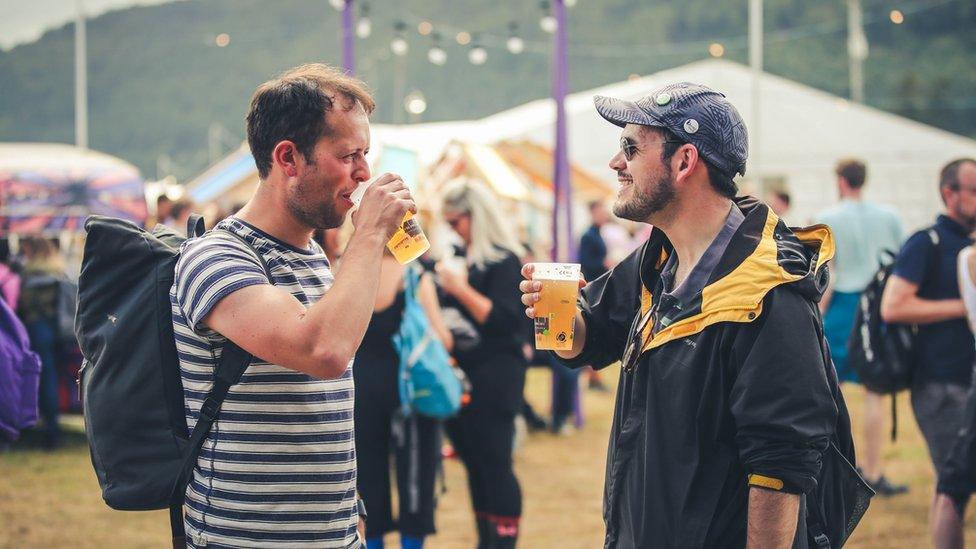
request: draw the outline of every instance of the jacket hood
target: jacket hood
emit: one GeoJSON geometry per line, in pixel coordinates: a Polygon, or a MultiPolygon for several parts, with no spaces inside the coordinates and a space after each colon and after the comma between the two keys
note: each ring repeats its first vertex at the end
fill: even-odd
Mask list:
{"type": "MultiPolygon", "coordinates": [[[[670,325],[650,337],[651,327],[645,328],[645,350],[654,348],[674,339],[694,334],[717,322],[751,322],[761,313],[763,299],[774,288],[784,285],[817,303],[827,288],[829,276],[826,264],[833,257],[835,249],[832,235],[826,224],[791,229],[763,203],[754,197],[740,197],[734,201],[744,215],[744,220],[732,238],[703,290],[670,325]]],[[[641,313],[646,313],[653,304],[653,288],[659,278],[659,271],[674,248],[663,232],[655,228],[642,251],[641,262],[641,313]]]]}

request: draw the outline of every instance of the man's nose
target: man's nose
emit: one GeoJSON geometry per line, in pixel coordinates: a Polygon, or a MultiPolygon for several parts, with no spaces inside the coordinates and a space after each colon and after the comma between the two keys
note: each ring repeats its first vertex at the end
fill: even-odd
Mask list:
{"type": "Polygon", "coordinates": [[[609,161],[609,167],[613,170],[618,172],[622,171],[626,168],[627,164],[622,151],[618,151],[609,161]]]}
{"type": "Polygon", "coordinates": [[[371,174],[369,164],[364,157],[357,160],[357,164],[353,174],[353,179],[359,182],[366,181],[370,180],[371,174]]]}

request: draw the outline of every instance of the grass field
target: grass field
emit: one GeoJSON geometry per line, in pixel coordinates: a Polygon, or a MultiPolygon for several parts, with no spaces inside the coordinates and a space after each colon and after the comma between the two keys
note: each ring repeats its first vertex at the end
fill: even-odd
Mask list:
{"type": "MultiPolygon", "coordinates": [[[[168,543],[168,520],[165,512],[116,512],[103,505],[81,434],[72,437],[65,448],[51,454],[34,449],[27,443],[16,445],[12,451],[0,455],[0,547],[91,548],[167,547],[168,543]]],[[[606,447],[613,402],[613,395],[585,392],[584,407],[587,421],[582,430],[567,437],[539,434],[526,439],[517,454],[517,470],[524,492],[524,519],[519,546],[524,549],[564,549],[602,547],[603,532],[601,508],[606,447]]],[[[899,401],[900,430],[898,444],[885,450],[888,477],[910,485],[911,493],[888,499],[876,499],[847,547],[857,548],[928,548],[927,515],[934,480],[922,439],[916,429],[905,395],[899,401]]],[[[445,463],[448,491],[440,501],[437,519],[439,533],[429,539],[427,546],[433,549],[467,549],[475,546],[474,526],[467,495],[463,467],[454,459],[445,463]]],[[[529,375],[528,397],[540,410],[548,406],[548,372],[534,368],[529,375]]],[[[971,504],[968,516],[967,545],[976,548],[976,515],[971,504]]],[[[862,393],[856,388],[848,388],[847,396],[856,423],[862,393]]],[[[616,371],[604,373],[606,380],[615,379],[616,371]]],[[[390,536],[388,547],[394,547],[395,536],[390,536]]]]}

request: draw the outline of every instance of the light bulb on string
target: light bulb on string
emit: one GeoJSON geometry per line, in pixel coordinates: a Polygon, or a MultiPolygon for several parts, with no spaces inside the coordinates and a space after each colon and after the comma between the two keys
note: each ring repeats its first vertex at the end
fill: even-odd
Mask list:
{"type": "Polygon", "coordinates": [[[396,34],[395,38],[391,41],[390,46],[391,51],[396,55],[401,57],[407,54],[409,50],[409,45],[403,35],[403,34],[407,27],[406,23],[402,21],[397,21],[394,26],[396,34]]]}
{"type": "Polygon", "coordinates": [[[539,4],[543,14],[539,22],[540,27],[543,31],[552,34],[558,29],[558,22],[551,12],[549,0],[544,0],[539,4]]]}
{"type": "Polygon", "coordinates": [[[525,47],[524,41],[518,34],[518,23],[512,20],[509,25],[510,36],[505,44],[510,53],[517,55],[523,52],[525,47]]]}
{"type": "Polygon", "coordinates": [[[346,0],[329,0],[330,5],[337,11],[341,11],[345,8],[346,0]]]}
{"type": "Polygon", "coordinates": [[[439,66],[443,66],[447,60],[447,53],[440,45],[440,40],[441,38],[439,33],[433,33],[432,38],[433,43],[432,46],[427,53],[428,60],[433,64],[439,66]]]}
{"type": "Polygon", "coordinates": [[[487,52],[484,47],[476,44],[469,50],[468,57],[470,62],[475,65],[483,65],[487,60],[488,56],[487,52]]]}
{"type": "Polygon", "coordinates": [[[564,0],[564,5],[568,8],[572,8],[576,6],[577,2],[577,0],[564,0]]]}
{"type": "Polygon", "coordinates": [[[419,115],[426,111],[427,107],[427,103],[423,94],[419,91],[414,90],[404,98],[404,109],[409,113],[413,115],[419,115]]]}
{"type": "Polygon", "coordinates": [[[359,38],[363,39],[368,38],[371,34],[372,28],[371,21],[369,17],[369,5],[364,2],[361,4],[360,15],[356,27],[356,33],[359,38]]]}

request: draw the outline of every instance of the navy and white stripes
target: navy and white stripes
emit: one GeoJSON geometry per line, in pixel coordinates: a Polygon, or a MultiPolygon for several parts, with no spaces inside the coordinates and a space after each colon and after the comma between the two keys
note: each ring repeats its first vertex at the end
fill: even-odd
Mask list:
{"type": "MultiPolygon", "coordinates": [[[[200,455],[187,493],[186,522],[188,545],[214,547],[357,547],[356,456],[354,447],[352,362],[341,378],[323,381],[293,370],[257,360],[251,364],[238,384],[232,387],[200,455]]],[[[218,232],[186,243],[176,269],[176,281],[171,292],[174,328],[180,361],[188,425],[193,429],[203,400],[212,387],[214,372],[225,339],[201,323],[217,303],[232,292],[251,285],[269,283],[256,257],[238,240],[218,232]]],[[[266,259],[276,284],[307,306],[319,300],[334,282],[327,259],[314,242],[307,251],[294,248],[233,217],[219,224],[243,237],[266,259]]]]}

